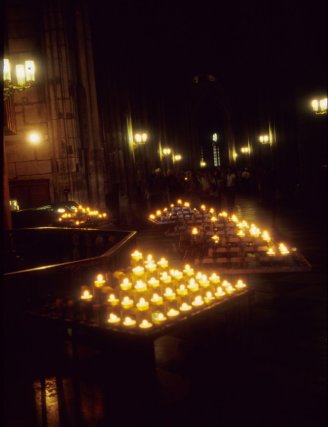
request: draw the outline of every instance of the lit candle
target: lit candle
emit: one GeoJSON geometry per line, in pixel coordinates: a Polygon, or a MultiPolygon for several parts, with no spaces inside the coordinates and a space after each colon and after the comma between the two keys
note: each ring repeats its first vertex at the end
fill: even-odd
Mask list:
{"type": "Polygon", "coordinates": [[[264,241],[269,242],[271,241],[271,238],[268,232],[268,231],[265,230],[263,231],[261,236],[264,241]]]}
{"type": "Polygon", "coordinates": [[[176,299],[176,295],[174,291],[170,288],[168,287],[165,289],[164,296],[168,301],[172,301],[176,299]]]}
{"type": "Polygon", "coordinates": [[[116,294],[111,294],[109,295],[107,300],[109,304],[113,306],[117,306],[119,303],[119,299],[114,295],[116,294]]]}
{"type": "Polygon", "coordinates": [[[192,277],[194,273],[194,269],[189,266],[191,265],[187,264],[184,266],[184,270],[183,271],[186,275],[190,277],[191,275],[192,277]]]}
{"type": "Polygon", "coordinates": [[[162,305],[163,303],[163,296],[162,298],[159,294],[155,293],[152,295],[151,302],[155,305],[162,305]]]}
{"type": "Polygon", "coordinates": [[[143,255],[140,251],[136,250],[132,253],[131,252],[131,257],[133,261],[137,262],[142,260],[143,256],[143,255]]]}
{"type": "Polygon", "coordinates": [[[215,209],[214,208],[210,208],[209,211],[212,215],[213,214],[215,213],[215,209]]]}
{"type": "Polygon", "coordinates": [[[219,213],[219,217],[220,216],[224,218],[228,217],[228,213],[225,211],[223,211],[219,213]]]}
{"type": "Polygon", "coordinates": [[[178,199],[177,202],[178,205],[182,205],[182,200],[180,199],[178,199]]]}
{"type": "Polygon", "coordinates": [[[167,284],[171,283],[172,279],[170,275],[169,276],[167,272],[162,272],[164,273],[161,273],[160,279],[163,283],[167,284]]]}
{"type": "Polygon", "coordinates": [[[146,270],[150,272],[154,272],[156,269],[156,265],[155,263],[150,261],[151,262],[147,262],[145,265],[146,270]]]}
{"type": "Polygon", "coordinates": [[[276,253],[275,249],[272,245],[266,252],[267,255],[270,256],[275,256],[276,254],[276,253]]]}
{"type": "Polygon", "coordinates": [[[190,207],[190,203],[189,202],[185,202],[184,205],[186,207],[190,207]]]}
{"type": "Polygon", "coordinates": [[[124,318],[123,325],[129,327],[134,327],[136,325],[136,321],[132,318],[128,316],[124,318]]]}
{"type": "Polygon", "coordinates": [[[124,278],[122,282],[121,281],[120,286],[121,290],[126,291],[131,289],[132,285],[132,284],[129,280],[128,278],[124,278]]]}
{"type": "Polygon", "coordinates": [[[148,280],[147,284],[148,283],[151,288],[155,288],[159,287],[159,280],[153,277],[152,277],[148,280]]]}
{"type": "Polygon", "coordinates": [[[245,237],[245,232],[243,230],[239,230],[237,233],[238,238],[239,237],[243,237],[241,238],[245,237]]]}
{"type": "Polygon", "coordinates": [[[95,281],[94,282],[95,287],[99,288],[103,286],[105,283],[105,282],[104,278],[102,274],[98,274],[95,281]]]}
{"type": "Polygon", "coordinates": [[[204,211],[206,210],[206,205],[202,204],[200,207],[201,210],[204,211]]]}
{"type": "Polygon", "coordinates": [[[159,267],[163,268],[163,269],[168,267],[168,260],[163,257],[157,262],[157,263],[159,267]]]}
{"type": "Polygon", "coordinates": [[[225,289],[226,293],[231,294],[235,292],[236,290],[230,283],[225,289]]]}
{"type": "Polygon", "coordinates": [[[220,281],[220,275],[219,277],[216,273],[212,273],[210,277],[209,278],[210,282],[214,284],[218,284],[220,281]]]}
{"type": "Polygon", "coordinates": [[[166,316],[161,312],[153,312],[152,317],[153,322],[156,324],[160,324],[164,322],[166,321],[164,320],[167,320],[166,316]]]}
{"type": "Polygon", "coordinates": [[[230,220],[235,223],[239,223],[237,222],[239,221],[237,216],[234,214],[230,217],[230,220]]]}
{"type": "Polygon", "coordinates": [[[153,326],[152,323],[151,324],[148,320],[144,319],[139,325],[139,328],[143,329],[147,329],[152,327],[153,326]]]}
{"type": "Polygon", "coordinates": [[[210,303],[214,298],[213,293],[211,291],[207,291],[205,295],[204,300],[206,303],[210,303]]]}
{"type": "Polygon", "coordinates": [[[199,233],[199,232],[197,227],[193,227],[191,233],[193,235],[198,235],[199,233]]]}
{"type": "Polygon", "coordinates": [[[200,306],[204,304],[204,302],[202,298],[202,296],[198,295],[197,295],[192,302],[192,305],[195,306],[200,306]]]}
{"type": "Polygon", "coordinates": [[[145,300],[145,298],[141,297],[137,303],[136,306],[139,311],[144,311],[149,309],[149,305],[148,301],[145,300]]]}
{"type": "Polygon", "coordinates": [[[156,216],[160,216],[162,214],[161,210],[157,210],[156,212],[156,216]]]}
{"type": "Polygon", "coordinates": [[[147,290],[147,286],[146,283],[141,280],[137,280],[136,284],[135,284],[134,288],[136,291],[142,293],[140,292],[145,292],[147,290]]]}
{"type": "Polygon", "coordinates": [[[207,288],[211,285],[210,284],[209,280],[208,280],[206,275],[203,275],[203,276],[199,281],[200,286],[203,288],[207,288]]]}
{"type": "Polygon", "coordinates": [[[124,309],[128,309],[133,307],[134,303],[134,301],[130,298],[127,296],[126,296],[122,299],[121,304],[124,309]]]}
{"type": "Polygon", "coordinates": [[[178,310],[171,308],[173,309],[171,309],[167,312],[167,316],[171,318],[174,317],[178,316],[180,312],[178,310]]]}
{"type": "Polygon", "coordinates": [[[220,239],[218,235],[216,234],[214,234],[211,238],[214,242],[216,245],[220,240],[220,239]]]}
{"type": "Polygon", "coordinates": [[[110,313],[108,319],[107,318],[108,323],[114,324],[118,324],[119,323],[121,319],[115,314],[114,313],[110,313]]]}
{"type": "Polygon", "coordinates": [[[135,276],[139,277],[143,275],[144,273],[144,268],[141,266],[137,266],[133,268],[132,271],[135,276]]]}
{"type": "Polygon", "coordinates": [[[217,287],[217,289],[215,293],[215,297],[218,299],[223,298],[226,294],[221,287],[217,287]]]}
{"type": "Polygon", "coordinates": [[[93,297],[93,296],[88,289],[85,289],[82,293],[80,299],[81,297],[81,300],[87,301],[91,301],[93,297]]]}
{"type": "Polygon", "coordinates": [[[156,218],[154,214],[150,214],[149,217],[150,220],[155,220],[155,218],[156,218]]]}
{"type": "Polygon", "coordinates": [[[191,278],[189,281],[189,283],[187,287],[190,291],[195,292],[199,290],[199,286],[196,282],[194,278],[191,278]]]}
{"type": "Polygon", "coordinates": [[[279,247],[278,245],[279,250],[282,255],[286,255],[290,253],[288,249],[284,243],[279,243],[279,247]]]}
{"type": "Polygon", "coordinates": [[[246,284],[242,281],[244,280],[238,279],[236,285],[235,283],[235,287],[237,290],[241,290],[245,288],[246,288],[246,284]]]}
{"type": "Polygon", "coordinates": [[[184,296],[188,295],[188,291],[186,286],[183,284],[181,284],[177,289],[176,291],[179,296],[184,296]]]}
{"type": "Polygon", "coordinates": [[[192,309],[192,306],[190,305],[185,302],[183,303],[182,303],[180,307],[180,311],[184,312],[189,311],[192,309]]]}

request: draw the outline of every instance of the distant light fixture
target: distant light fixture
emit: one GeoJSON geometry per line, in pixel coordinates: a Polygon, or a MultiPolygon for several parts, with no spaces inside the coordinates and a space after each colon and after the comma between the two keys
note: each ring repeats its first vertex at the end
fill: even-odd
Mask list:
{"type": "Polygon", "coordinates": [[[327,114],[327,97],[320,99],[314,99],[311,101],[311,105],[313,112],[317,115],[327,114]]]}
{"type": "Polygon", "coordinates": [[[11,95],[15,91],[22,91],[32,86],[33,82],[35,82],[35,64],[33,60],[28,60],[23,63],[25,64],[17,64],[15,67],[15,74],[13,77],[11,71],[12,67],[9,59],[5,58],[3,61],[3,70],[4,92],[4,97],[5,99],[11,95]]]}
{"type": "Polygon", "coordinates": [[[218,134],[217,133],[213,133],[212,137],[212,141],[215,142],[219,141],[218,140],[218,134]]]}
{"type": "Polygon", "coordinates": [[[235,162],[238,156],[238,154],[235,150],[232,154],[234,160],[235,162]]]}
{"type": "Polygon", "coordinates": [[[32,145],[36,145],[40,144],[42,137],[41,139],[41,134],[38,132],[32,131],[34,132],[30,132],[27,137],[28,142],[32,144],[32,145]]]}
{"type": "Polygon", "coordinates": [[[241,150],[241,153],[245,154],[249,154],[250,152],[250,148],[248,147],[241,147],[240,152],[241,150]]]}
{"type": "Polygon", "coordinates": [[[174,160],[177,161],[181,161],[182,160],[182,156],[180,154],[176,154],[174,157],[174,160]]]}
{"type": "Polygon", "coordinates": [[[170,155],[172,151],[171,148],[164,148],[163,151],[163,155],[166,155],[164,156],[170,155]]]}
{"type": "Polygon", "coordinates": [[[264,144],[268,144],[270,140],[269,135],[260,135],[259,138],[260,143],[264,144]]]}
{"type": "Polygon", "coordinates": [[[207,166],[207,163],[203,160],[201,160],[200,163],[200,167],[203,168],[207,166]]]}

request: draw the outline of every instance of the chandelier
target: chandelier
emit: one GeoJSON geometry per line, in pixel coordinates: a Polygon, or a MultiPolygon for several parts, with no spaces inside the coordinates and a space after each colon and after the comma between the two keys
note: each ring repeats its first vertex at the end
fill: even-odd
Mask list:
{"type": "Polygon", "coordinates": [[[3,70],[3,76],[4,86],[3,84],[4,92],[4,97],[5,101],[14,91],[22,91],[31,87],[35,81],[35,64],[33,60],[26,60],[24,64],[17,64],[15,67],[15,73],[12,73],[12,67],[10,63],[9,59],[4,59],[3,70]]]}

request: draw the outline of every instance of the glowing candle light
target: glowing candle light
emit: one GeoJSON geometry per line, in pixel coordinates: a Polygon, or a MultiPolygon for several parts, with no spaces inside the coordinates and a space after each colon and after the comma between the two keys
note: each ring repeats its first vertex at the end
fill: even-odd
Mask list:
{"type": "Polygon", "coordinates": [[[145,298],[141,297],[137,303],[136,306],[139,311],[144,311],[149,309],[149,305],[148,301],[145,300],[145,298]]]}
{"type": "Polygon", "coordinates": [[[215,296],[218,300],[219,299],[223,298],[226,294],[221,287],[217,287],[215,294],[215,296]]]}
{"type": "Polygon", "coordinates": [[[217,217],[213,216],[210,218],[210,219],[212,223],[216,222],[218,220],[217,217]]]}
{"type": "Polygon", "coordinates": [[[174,208],[176,206],[174,204],[170,204],[170,208],[174,208]]]}
{"type": "Polygon", "coordinates": [[[276,254],[276,253],[275,249],[272,245],[266,252],[267,255],[270,256],[275,256],[276,254]]]}
{"type": "Polygon", "coordinates": [[[191,233],[193,235],[198,235],[199,233],[199,231],[197,227],[193,227],[191,233]]]}
{"type": "Polygon", "coordinates": [[[220,216],[224,218],[228,217],[228,213],[226,211],[222,211],[219,213],[219,217],[220,216]]]}
{"type": "Polygon", "coordinates": [[[206,288],[210,286],[210,281],[208,280],[206,275],[202,275],[204,276],[200,279],[199,278],[199,283],[202,288],[206,288]]]}
{"type": "Polygon", "coordinates": [[[242,238],[245,237],[245,232],[242,230],[240,230],[237,232],[237,236],[242,238]]]}
{"type": "Polygon", "coordinates": [[[127,296],[126,296],[122,299],[121,304],[124,309],[129,309],[133,307],[134,303],[134,301],[130,298],[127,296]]]}
{"type": "Polygon", "coordinates": [[[144,273],[144,268],[141,266],[137,266],[133,268],[132,271],[135,276],[139,277],[143,275],[144,273]]]}
{"type": "Polygon", "coordinates": [[[249,230],[250,234],[254,237],[259,237],[260,233],[261,235],[261,230],[253,224],[251,224],[251,226],[249,230]]]}
{"type": "Polygon", "coordinates": [[[154,214],[150,214],[149,217],[150,220],[155,220],[156,216],[154,214]]]}
{"type": "Polygon", "coordinates": [[[279,243],[278,247],[280,252],[282,255],[286,255],[290,253],[288,248],[287,247],[284,243],[279,243]]]}
{"type": "Polygon", "coordinates": [[[162,305],[163,303],[163,297],[156,293],[155,292],[152,296],[151,301],[154,305],[162,305]]]}
{"type": "Polygon", "coordinates": [[[230,217],[230,219],[231,221],[237,223],[239,222],[237,221],[239,221],[237,216],[234,214],[230,217]]]}
{"type": "Polygon", "coordinates": [[[167,316],[171,318],[178,316],[180,312],[177,310],[172,308],[167,312],[167,316]]]}
{"type": "Polygon", "coordinates": [[[104,278],[102,274],[98,274],[96,277],[96,280],[94,282],[95,287],[99,288],[103,286],[105,283],[105,282],[104,278]]]}
{"type": "Polygon", "coordinates": [[[210,277],[209,278],[210,282],[214,284],[218,284],[220,281],[220,276],[215,273],[212,273],[210,277]]]}
{"type": "Polygon", "coordinates": [[[202,211],[206,211],[206,205],[202,204],[200,207],[200,208],[202,211]]]}
{"type": "Polygon", "coordinates": [[[231,294],[235,292],[236,290],[230,283],[225,289],[226,293],[231,294]]]}
{"type": "Polygon", "coordinates": [[[162,323],[166,321],[164,320],[167,320],[166,316],[161,312],[153,312],[152,317],[152,319],[153,323],[157,324],[161,324],[162,323]]]}
{"type": "Polygon", "coordinates": [[[183,272],[188,276],[193,276],[194,274],[194,269],[189,266],[191,265],[187,264],[184,267],[184,268],[183,272]]]}
{"type": "Polygon", "coordinates": [[[168,287],[165,289],[164,296],[168,301],[172,301],[176,299],[176,295],[174,291],[172,290],[173,289],[168,287]]]}
{"type": "Polygon", "coordinates": [[[120,286],[121,290],[126,291],[131,289],[132,285],[132,284],[129,280],[128,278],[124,278],[122,282],[121,281],[120,286]]]}
{"type": "Polygon", "coordinates": [[[220,240],[220,239],[218,235],[216,234],[214,234],[211,238],[214,242],[216,245],[220,240]]]}
{"type": "Polygon", "coordinates": [[[136,291],[142,293],[140,292],[145,292],[147,290],[147,286],[146,283],[141,280],[137,280],[136,284],[135,284],[134,288],[136,291]]]}
{"type": "Polygon", "coordinates": [[[246,288],[246,284],[242,281],[244,280],[238,279],[236,285],[235,283],[235,287],[237,290],[241,290],[245,288],[246,288]]]}
{"type": "Polygon", "coordinates": [[[155,271],[157,267],[155,263],[150,261],[146,263],[145,266],[146,270],[150,272],[154,272],[155,271]]]}
{"type": "Polygon", "coordinates": [[[128,316],[127,316],[124,318],[123,325],[129,327],[134,327],[136,325],[136,321],[132,318],[128,316]]]}
{"type": "Polygon", "coordinates": [[[212,292],[211,291],[207,291],[204,298],[205,303],[209,303],[214,300],[214,297],[212,292]]]}
{"type": "Polygon", "coordinates": [[[215,213],[215,209],[214,208],[210,208],[209,211],[212,215],[213,214],[215,213]]]}
{"type": "Polygon", "coordinates": [[[189,283],[187,287],[190,291],[195,292],[199,290],[199,286],[195,280],[196,279],[192,278],[189,281],[189,283]]]}
{"type": "Polygon", "coordinates": [[[162,272],[164,273],[161,273],[160,279],[163,283],[167,284],[171,283],[172,279],[170,275],[169,276],[167,272],[162,272]]]}
{"type": "Polygon", "coordinates": [[[80,298],[82,299],[80,300],[90,301],[92,300],[93,296],[88,289],[85,289],[82,293],[80,298]]]}
{"type": "Polygon", "coordinates": [[[271,237],[268,232],[268,231],[265,230],[263,231],[261,236],[264,241],[269,242],[271,241],[271,237]]]}
{"type": "Polygon", "coordinates": [[[227,280],[223,280],[222,284],[220,285],[223,286],[225,288],[231,285],[231,283],[227,280]]]}
{"type": "Polygon", "coordinates": [[[182,200],[180,199],[178,199],[177,202],[178,205],[182,205],[182,200]]]}
{"type": "Polygon", "coordinates": [[[180,307],[180,311],[184,312],[189,311],[192,309],[192,306],[188,304],[185,301],[180,307]]]}
{"type": "Polygon", "coordinates": [[[161,210],[157,210],[156,212],[156,216],[161,216],[162,213],[161,210]]]}
{"type": "Polygon", "coordinates": [[[108,319],[107,318],[108,323],[112,324],[116,324],[120,323],[120,319],[121,320],[115,313],[110,313],[108,319]]]}
{"type": "Polygon", "coordinates": [[[184,296],[188,295],[188,290],[186,286],[187,285],[182,284],[177,288],[176,293],[180,296],[184,296]]]}
{"type": "Polygon", "coordinates": [[[158,288],[159,286],[159,280],[153,277],[152,277],[147,281],[149,282],[147,282],[150,287],[153,288],[158,288]]]}
{"type": "Polygon", "coordinates": [[[109,295],[107,300],[110,305],[115,306],[119,304],[119,299],[114,295],[116,294],[111,294],[109,295]]]}
{"type": "Polygon", "coordinates": [[[131,257],[133,261],[137,262],[142,260],[143,256],[143,255],[140,251],[136,250],[132,253],[131,252],[131,257]]]}
{"type": "Polygon", "coordinates": [[[150,323],[147,319],[143,319],[141,323],[139,324],[139,328],[144,329],[148,329],[152,327],[153,326],[152,323],[150,323]]]}
{"type": "Polygon", "coordinates": [[[204,303],[203,299],[201,295],[197,295],[192,302],[192,305],[198,307],[196,306],[200,306],[204,304],[204,303]]]}
{"type": "Polygon", "coordinates": [[[186,207],[190,207],[190,203],[189,202],[185,202],[184,205],[186,207]]]}
{"type": "Polygon", "coordinates": [[[157,263],[159,267],[163,268],[167,268],[168,266],[168,260],[162,257],[157,263]]]}

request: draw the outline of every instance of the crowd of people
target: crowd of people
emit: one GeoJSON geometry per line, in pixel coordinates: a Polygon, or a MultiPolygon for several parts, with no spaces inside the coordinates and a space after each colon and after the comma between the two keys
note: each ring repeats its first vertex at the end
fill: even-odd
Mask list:
{"type": "Polygon", "coordinates": [[[248,168],[238,171],[230,167],[223,169],[218,167],[210,170],[188,171],[175,171],[169,170],[164,174],[162,170],[158,168],[151,173],[146,180],[138,182],[138,199],[139,203],[147,203],[148,209],[152,209],[170,203],[175,202],[178,197],[184,197],[192,202],[195,199],[206,202],[210,201],[220,206],[225,206],[229,211],[233,211],[235,204],[236,193],[251,194],[254,190],[254,182],[251,174],[248,168]]]}

